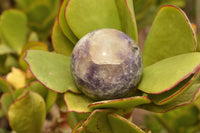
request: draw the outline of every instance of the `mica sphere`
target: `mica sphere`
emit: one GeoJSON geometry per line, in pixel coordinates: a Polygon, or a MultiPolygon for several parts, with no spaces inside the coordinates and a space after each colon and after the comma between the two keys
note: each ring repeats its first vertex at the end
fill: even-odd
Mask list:
{"type": "Polygon", "coordinates": [[[72,74],[75,80],[77,87],[87,96],[95,100],[101,100],[114,99],[121,98],[126,96],[133,91],[136,86],[140,80],[142,73],[142,58],[141,53],[139,48],[136,44],[134,40],[124,33],[120,31],[113,29],[99,29],[101,30],[96,30],[87,34],[79,40],[74,49],[72,53],[71,66],[72,74]]]}

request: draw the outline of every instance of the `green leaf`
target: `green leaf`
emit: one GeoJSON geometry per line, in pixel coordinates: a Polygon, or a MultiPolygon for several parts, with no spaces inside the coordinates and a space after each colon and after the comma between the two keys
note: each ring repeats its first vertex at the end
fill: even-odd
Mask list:
{"type": "Polygon", "coordinates": [[[6,93],[6,92],[10,93],[8,92],[12,92],[11,86],[10,86],[6,80],[1,77],[0,78],[0,92],[6,93]]]}
{"type": "Polygon", "coordinates": [[[22,7],[20,8],[25,8],[29,6],[32,2],[34,0],[15,0],[18,6],[22,7]]]}
{"type": "Polygon", "coordinates": [[[67,112],[67,107],[64,99],[64,95],[62,94],[58,94],[57,97],[56,103],[58,106],[61,112],[67,112]]]}
{"type": "Polygon", "coordinates": [[[186,4],[186,0],[169,0],[167,1],[160,1],[160,4],[165,5],[173,5],[179,7],[184,8],[186,4]]]}
{"type": "Polygon", "coordinates": [[[29,50],[25,58],[25,61],[29,64],[30,68],[30,69],[35,77],[43,84],[48,88],[59,93],[62,93],[68,91],[68,90],[79,93],[79,91],[75,84],[74,80],[71,74],[70,63],[70,57],[65,56],[60,54],[52,53],[43,51],[35,50],[29,50]]]}
{"type": "Polygon", "coordinates": [[[30,33],[28,37],[28,40],[26,41],[31,42],[35,42],[39,41],[39,38],[37,33],[33,31],[31,32],[30,33]]]}
{"type": "Polygon", "coordinates": [[[120,17],[122,27],[122,31],[131,37],[137,42],[138,42],[138,35],[136,22],[135,17],[133,5],[133,0],[115,0],[118,10],[120,17]]]}
{"type": "Polygon", "coordinates": [[[47,1],[53,5],[54,5],[56,1],[54,0],[45,0],[47,1]]]}
{"type": "Polygon", "coordinates": [[[89,98],[82,94],[76,94],[71,92],[67,92],[64,94],[64,98],[67,106],[68,111],[71,111],[83,113],[85,112],[85,113],[93,111],[89,108],[88,109],[88,105],[92,103],[93,102],[94,102],[93,100],[89,98]]]}
{"type": "Polygon", "coordinates": [[[46,110],[48,113],[55,102],[57,98],[57,93],[52,91],[48,89],[43,85],[39,82],[38,81],[35,81],[31,82],[29,86],[28,85],[27,89],[35,92],[41,95],[45,101],[46,105],[46,110]]]}
{"type": "Polygon", "coordinates": [[[1,107],[6,115],[8,115],[8,110],[10,106],[14,101],[12,95],[9,93],[4,93],[1,97],[0,101],[1,105],[1,107]]]}
{"type": "Polygon", "coordinates": [[[25,62],[23,58],[25,57],[26,51],[30,49],[34,49],[48,51],[48,48],[46,44],[42,42],[28,42],[23,48],[19,58],[19,63],[23,70],[27,70],[28,66],[29,65],[25,62]]]}
{"type": "Polygon", "coordinates": [[[200,52],[200,31],[197,36],[197,50],[196,51],[200,52]]]}
{"type": "Polygon", "coordinates": [[[77,123],[79,126],[80,122],[79,124],[80,121],[84,121],[89,117],[91,113],[81,113],[71,112],[67,112],[67,119],[69,124],[72,129],[76,127],[77,129],[75,129],[76,131],[82,124],[78,127],[77,127],[77,123]]]}
{"type": "Polygon", "coordinates": [[[152,24],[152,22],[155,17],[158,10],[159,6],[156,6],[157,1],[153,0],[154,1],[150,0],[152,1],[142,0],[133,0],[134,2],[134,7],[135,15],[137,22],[137,26],[140,30],[141,29],[148,26],[152,24]]]}
{"type": "Polygon", "coordinates": [[[105,133],[123,133],[121,132],[130,133],[145,133],[135,125],[129,121],[122,117],[118,115],[114,114],[108,114],[112,112],[112,110],[94,110],[90,116],[89,116],[87,120],[79,123],[77,125],[73,130],[72,132],[83,133],[87,132],[98,133],[100,132],[105,133]]]}
{"type": "Polygon", "coordinates": [[[51,36],[51,32],[55,19],[57,16],[57,14],[49,14],[51,15],[47,16],[47,18],[43,21],[42,26],[38,27],[38,29],[37,29],[39,34],[42,36],[47,36],[47,37],[51,36]],[[44,35],[41,34],[45,33],[44,34],[44,35]]]}
{"type": "Polygon", "coordinates": [[[127,133],[146,133],[143,131],[137,126],[131,122],[124,118],[116,114],[108,114],[108,119],[111,126],[113,132],[111,133],[124,133],[122,132],[127,133]]]}
{"type": "Polygon", "coordinates": [[[70,0],[67,5],[66,8],[65,13],[65,17],[69,26],[73,32],[79,39],[85,35],[86,34],[97,29],[106,28],[112,28],[116,29],[121,30],[121,24],[119,15],[118,10],[116,6],[115,0],[98,0],[94,1],[88,0],[70,0]]]}
{"type": "Polygon", "coordinates": [[[27,19],[26,15],[22,12],[21,12],[17,10],[12,9],[4,11],[2,15],[1,16],[0,25],[0,29],[2,37],[2,38],[6,43],[8,45],[19,54],[21,51],[23,46],[26,42],[27,30],[27,19]]]}
{"type": "Polygon", "coordinates": [[[4,67],[10,70],[12,67],[19,67],[18,61],[16,56],[11,55],[7,55],[4,66],[6,66],[4,67]]]}
{"type": "Polygon", "coordinates": [[[152,94],[157,94],[162,93],[166,91],[168,91],[172,89],[182,81],[187,78],[191,75],[195,73],[199,68],[200,60],[200,53],[195,52],[193,53],[184,54],[165,59],[156,63],[145,68],[144,69],[142,78],[140,84],[138,85],[138,89],[144,92],[152,94]]]}
{"type": "Polygon", "coordinates": [[[30,90],[37,93],[41,96],[44,98],[42,99],[46,99],[47,95],[48,89],[44,86],[38,81],[34,81],[30,83],[30,84],[26,89],[30,90]]]}
{"type": "Polygon", "coordinates": [[[65,16],[65,8],[67,4],[67,2],[70,0],[63,0],[62,4],[61,4],[58,16],[58,19],[59,25],[62,31],[67,38],[74,44],[76,44],[78,40],[78,39],[71,30],[66,21],[65,16]]]}
{"type": "Polygon", "coordinates": [[[96,133],[100,133],[98,132],[107,133],[113,133],[108,121],[107,114],[108,112],[109,114],[110,110],[96,110],[94,111],[93,111],[91,115],[89,117],[77,131],[79,132],[77,133],[89,133],[87,132],[96,133]]]}
{"type": "Polygon", "coordinates": [[[73,129],[71,133],[77,133],[77,129],[80,128],[85,121],[80,121],[73,129]]]}
{"type": "Polygon", "coordinates": [[[158,105],[162,105],[168,103],[172,101],[173,103],[173,99],[174,99],[179,95],[188,89],[197,78],[199,77],[199,69],[198,72],[197,72],[194,74],[192,74],[187,78],[182,81],[172,89],[169,91],[159,94],[157,94],[149,95],[150,99],[156,104],[158,105]]]}
{"type": "Polygon", "coordinates": [[[143,122],[144,120],[143,124],[144,122],[144,127],[149,130],[153,133],[159,133],[163,132],[164,133],[168,133],[168,131],[164,128],[163,127],[162,123],[159,121],[158,120],[154,115],[150,114],[151,115],[145,115],[143,122]]]}
{"type": "Polygon", "coordinates": [[[192,27],[187,17],[184,12],[180,9],[176,7],[172,6],[163,6],[158,13],[154,21],[148,36],[145,43],[144,48],[143,55],[144,67],[148,66],[161,60],[170,57],[181,54],[190,52],[195,51],[196,47],[196,37],[192,27]]]}
{"type": "Polygon", "coordinates": [[[58,53],[63,54],[67,56],[71,56],[72,51],[74,46],[63,33],[60,28],[58,22],[57,18],[54,23],[54,26],[53,26],[51,38],[52,38],[52,43],[54,50],[58,53]]]}
{"type": "Polygon", "coordinates": [[[9,71],[9,69],[5,67],[5,63],[7,56],[5,55],[0,55],[0,74],[7,74],[9,71]]]}
{"type": "Polygon", "coordinates": [[[139,105],[144,104],[150,103],[151,101],[147,98],[149,97],[143,96],[134,96],[136,97],[124,98],[120,99],[108,100],[103,101],[95,102],[89,105],[89,108],[93,109],[98,108],[114,108],[119,109],[128,108],[132,108],[139,105]]]}
{"type": "Polygon", "coordinates": [[[51,12],[51,8],[50,4],[44,1],[36,1],[30,5],[26,12],[26,13],[28,17],[29,23],[36,23],[41,24],[45,19],[46,17],[47,19],[48,14],[49,16],[51,12]]]}
{"type": "Polygon", "coordinates": [[[47,96],[45,100],[46,106],[46,110],[48,113],[54,104],[55,104],[57,97],[58,94],[55,92],[51,90],[48,90],[47,96]]]}
{"type": "Polygon", "coordinates": [[[15,90],[14,95],[14,100],[16,100],[22,97],[27,91],[26,89],[22,88],[15,90]]]}
{"type": "Polygon", "coordinates": [[[11,53],[15,53],[9,46],[1,44],[0,47],[0,55],[11,54],[11,53]]]}
{"type": "Polygon", "coordinates": [[[196,107],[191,104],[186,106],[180,107],[172,111],[170,111],[166,113],[156,113],[155,115],[158,120],[167,125],[175,132],[181,132],[181,129],[183,132],[183,128],[185,130],[191,127],[197,123],[198,123],[198,117],[199,111],[196,107]]]}
{"type": "Polygon", "coordinates": [[[171,102],[167,104],[161,105],[156,105],[152,103],[150,104],[145,104],[140,106],[140,108],[142,108],[150,111],[162,113],[169,111],[178,107],[181,106],[189,104],[195,100],[195,99],[199,98],[200,92],[200,84],[193,84],[192,86],[181,94],[176,97],[176,99],[175,99],[171,102]]]}
{"type": "Polygon", "coordinates": [[[45,103],[42,97],[36,93],[30,91],[23,97],[14,102],[10,107],[8,113],[10,125],[14,131],[18,132],[19,133],[40,133],[42,129],[45,119],[46,114],[45,110],[45,103]]]}

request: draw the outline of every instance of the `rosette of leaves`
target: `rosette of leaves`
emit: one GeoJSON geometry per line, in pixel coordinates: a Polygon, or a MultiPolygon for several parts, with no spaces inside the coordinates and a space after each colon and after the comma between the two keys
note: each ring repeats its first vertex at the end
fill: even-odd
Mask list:
{"type": "Polygon", "coordinates": [[[58,11],[60,5],[60,1],[44,0],[43,1],[37,0],[16,0],[16,3],[19,10],[13,9],[6,10],[1,14],[0,25],[0,71],[1,75],[8,73],[13,66],[16,67],[23,67],[23,70],[25,70],[23,66],[21,65],[21,61],[18,62],[18,57],[25,53],[23,48],[27,43],[31,42],[35,42],[40,40],[45,41],[45,43],[49,44],[50,42],[49,38],[51,33],[51,28],[58,11]],[[37,32],[32,32],[35,31],[37,32]]]}
{"type": "Polygon", "coordinates": [[[34,32],[29,32],[27,17],[24,13],[18,10],[14,9],[8,9],[10,10],[6,10],[1,14],[0,25],[0,74],[3,75],[7,74],[10,71],[11,67],[22,67],[24,71],[25,70],[27,69],[21,64],[22,60],[21,58],[19,62],[19,56],[20,56],[24,55],[26,50],[32,48],[36,49],[36,48],[40,49],[44,49],[48,50],[46,44],[37,41],[39,40],[37,34],[33,33],[34,32]]]}
{"type": "Polygon", "coordinates": [[[22,12],[14,9],[10,9],[3,12],[1,16],[0,25],[0,36],[1,40],[0,49],[0,59],[1,57],[0,66],[0,73],[5,76],[0,77],[0,89],[1,97],[0,101],[1,105],[0,111],[1,109],[7,117],[13,130],[20,132],[40,132],[45,119],[46,114],[50,109],[55,102],[57,97],[57,94],[49,90],[40,83],[33,78],[28,69],[28,65],[26,63],[23,59],[25,55],[27,49],[35,49],[47,51],[48,49],[46,44],[42,42],[38,42],[36,37],[28,33],[27,19],[26,15],[22,12]],[[25,126],[28,122],[31,126],[25,126]],[[33,123],[33,121],[37,121],[39,123],[33,123]],[[22,121],[22,119],[26,119],[26,121],[22,121]],[[10,74],[8,72],[11,70],[10,74]],[[40,110],[37,109],[40,108],[40,110]]]}
{"type": "Polygon", "coordinates": [[[1,17],[0,22],[0,59],[1,57],[0,64],[0,72],[1,74],[5,74],[9,71],[12,66],[18,67],[18,57],[22,50],[24,45],[25,45],[27,40],[28,40],[27,35],[28,35],[27,18],[25,14],[24,13],[14,9],[10,9],[3,12],[0,17],[1,17]]]}
{"type": "Polygon", "coordinates": [[[29,50],[24,60],[28,63],[33,74],[38,80],[48,88],[58,93],[62,93],[67,107],[69,125],[73,128],[73,132],[104,132],[108,133],[133,132],[144,133],[139,127],[129,121],[127,116],[131,112],[133,108],[137,107],[156,112],[165,112],[182,105],[188,104],[195,100],[199,95],[199,85],[195,81],[198,79],[200,67],[200,53],[196,52],[197,42],[195,33],[185,13],[180,9],[174,6],[163,6],[159,11],[154,21],[145,44],[143,53],[144,67],[143,75],[135,93],[127,98],[99,101],[95,101],[87,97],[77,88],[71,75],[70,64],[70,56],[73,48],[79,39],[87,33],[100,28],[112,28],[120,30],[124,32],[131,37],[137,42],[137,30],[132,0],[103,0],[99,1],[89,0],[64,0],[60,8],[59,13],[52,30],[52,40],[54,49],[56,53],[45,52],[36,50],[29,50]]]}
{"type": "Polygon", "coordinates": [[[18,68],[12,67],[12,71],[8,73],[5,77],[0,77],[0,89],[1,97],[0,101],[1,105],[0,110],[3,111],[3,116],[5,115],[8,119],[10,125],[12,129],[13,130],[20,133],[25,133],[30,132],[34,133],[37,132],[41,132],[46,116],[46,115],[50,110],[53,105],[56,101],[57,97],[57,93],[54,92],[48,89],[40,83],[37,81],[35,79],[30,72],[26,63],[23,59],[24,56],[27,49],[35,49],[47,51],[48,50],[47,45],[41,42],[28,42],[23,48],[20,56],[19,57],[19,63],[21,66],[23,70],[22,70],[18,68]],[[30,126],[27,126],[27,122],[28,124],[30,126]]]}
{"type": "Polygon", "coordinates": [[[57,97],[57,93],[54,92],[48,89],[43,85],[39,82],[32,79],[28,81],[28,79],[24,79],[26,83],[25,86],[21,86],[21,88],[16,88],[17,83],[19,87],[19,82],[21,82],[20,78],[21,79],[25,78],[25,73],[21,70],[20,69],[16,69],[15,71],[10,74],[12,74],[12,78],[11,83],[1,77],[0,78],[1,94],[1,100],[0,98],[1,109],[8,120],[10,125],[12,129],[18,133],[24,133],[31,132],[29,133],[41,132],[43,125],[45,121],[46,115],[50,110],[53,105],[56,101],[57,97]],[[23,75],[24,76],[18,74],[20,71],[23,75]],[[16,84],[13,84],[13,82],[16,83],[16,84]]]}
{"type": "Polygon", "coordinates": [[[0,99],[1,107],[5,115],[8,119],[11,127],[14,131],[23,133],[27,132],[27,131],[32,133],[37,132],[41,132],[42,127],[46,117],[46,112],[45,101],[41,95],[42,94],[46,94],[45,90],[46,88],[39,83],[36,84],[36,82],[31,84],[26,90],[22,88],[15,91],[13,89],[10,84],[6,82],[3,78],[0,78],[1,91],[3,91],[4,92],[0,99]],[[31,89],[36,87],[37,86],[38,91],[36,94],[35,90],[31,90],[31,89]]]}

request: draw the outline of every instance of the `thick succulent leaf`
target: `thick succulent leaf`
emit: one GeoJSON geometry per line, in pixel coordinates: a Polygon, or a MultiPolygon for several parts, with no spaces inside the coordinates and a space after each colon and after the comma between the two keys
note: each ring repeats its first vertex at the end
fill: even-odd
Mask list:
{"type": "Polygon", "coordinates": [[[11,87],[6,80],[1,77],[0,78],[0,92],[6,93],[7,92],[11,92],[12,91],[11,87]]]}
{"type": "Polygon", "coordinates": [[[25,14],[24,13],[17,10],[15,10],[11,9],[6,11],[1,15],[0,26],[0,30],[2,37],[2,38],[6,43],[8,45],[19,54],[21,52],[22,48],[26,41],[27,31],[27,18],[25,14]]]}
{"type": "Polygon", "coordinates": [[[134,2],[134,9],[137,22],[137,25],[138,29],[141,29],[147,26],[151,25],[158,11],[159,6],[156,6],[157,1],[152,0],[154,1],[152,1],[142,0],[133,0],[134,2]]]}
{"type": "Polygon", "coordinates": [[[1,44],[0,47],[0,55],[11,54],[11,53],[15,53],[14,50],[12,50],[9,46],[1,44]]]}
{"type": "Polygon", "coordinates": [[[199,69],[195,74],[191,74],[189,77],[182,81],[172,89],[171,90],[160,94],[150,95],[149,96],[152,101],[156,104],[158,105],[162,105],[168,103],[172,101],[173,103],[173,99],[174,99],[179,95],[189,88],[192,84],[199,76],[199,69]]]}
{"type": "Polygon", "coordinates": [[[126,119],[116,114],[108,114],[108,119],[112,129],[112,133],[124,133],[122,132],[127,133],[145,133],[144,131],[134,124],[126,119]]]}
{"type": "Polygon", "coordinates": [[[151,11],[149,9],[151,6],[152,5],[156,2],[152,1],[140,0],[133,0],[134,4],[135,9],[134,7],[134,9],[136,16],[137,21],[142,20],[140,19],[144,18],[144,14],[145,15],[147,11],[151,11]]]}
{"type": "Polygon", "coordinates": [[[54,5],[56,1],[54,0],[45,0],[48,1],[50,3],[52,4],[50,5],[54,5]]]}
{"type": "Polygon", "coordinates": [[[45,100],[46,106],[46,112],[49,112],[53,105],[55,104],[57,97],[58,94],[55,92],[51,90],[48,90],[47,96],[45,100]]]}
{"type": "Polygon", "coordinates": [[[190,52],[195,51],[196,47],[196,37],[192,27],[187,17],[184,12],[180,9],[176,7],[172,6],[163,6],[158,13],[154,21],[144,46],[143,56],[144,66],[145,67],[157,62],[163,59],[177,55],[190,52]]]}
{"type": "Polygon", "coordinates": [[[200,31],[197,36],[197,50],[196,51],[200,52],[200,31]]]}
{"type": "Polygon", "coordinates": [[[54,23],[54,25],[52,29],[51,40],[52,38],[52,43],[54,50],[58,53],[63,54],[67,56],[70,56],[72,52],[74,46],[75,45],[71,43],[73,42],[69,41],[69,40],[63,33],[60,28],[58,22],[57,18],[54,23]]]}
{"type": "Polygon", "coordinates": [[[85,120],[89,117],[91,113],[81,113],[71,112],[67,112],[67,117],[68,123],[72,129],[78,126],[76,125],[79,124],[80,121],[84,121],[85,120]]]}
{"type": "MultiPolygon", "coordinates": [[[[191,104],[186,106],[180,107],[172,111],[170,111],[166,113],[155,113],[155,117],[162,123],[166,123],[168,127],[170,127],[172,129],[171,132],[176,132],[181,131],[181,127],[183,130],[183,128],[187,129],[191,127],[197,123],[198,123],[198,118],[199,110],[193,105],[191,104]]],[[[191,132],[187,132],[185,133],[189,133],[191,132]]]]}
{"type": "Polygon", "coordinates": [[[28,66],[28,64],[23,60],[24,56],[25,58],[26,50],[30,49],[34,49],[48,51],[48,48],[46,44],[42,42],[29,42],[24,46],[19,58],[19,62],[20,66],[24,69],[22,70],[27,70],[28,66]]]}
{"type": "Polygon", "coordinates": [[[0,101],[2,110],[3,110],[6,115],[8,115],[8,111],[9,107],[14,101],[12,95],[9,93],[4,93],[1,97],[0,101]]]}
{"type": "Polygon", "coordinates": [[[195,52],[193,53],[184,54],[165,59],[156,63],[145,68],[144,69],[142,78],[140,83],[138,87],[138,89],[144,92],[152,94],[157,94],[165,92],[170,90],[180,83],[182,81],[187,78],[191,75],[198,71],[200,62],[200,53],[195,52]]]}
{"type": "Polygon", "coordinates": [[[7,55],[4,66],[6,66],[4,67],[10,70],[12,67],[19,67],[17,59],[18,58],[14,55],[7,55]]]}
{"type": "Polygon", "coordinates": [[[50,0],[46,0],[47,2],[51,4],[51,9],[54,9],[52,10],[51,10],[51,14],[56,14],[57,16],[61,3],[61,1],[50,0]]]}
{"type": "Polygon", "coordinates": [[[33,81],[36,81],[37,80],[33,75],[29,68],[26,70],[26,80],[27,84],[29,84],[33,81]]]}
{"type": "Polygon", "coordinates": [[[89,105],[89,108],[93,109],[98,108],[114,108],[119,109],[128,108],[132,108],[139,105],[144,104],[150,103],[151,101],[147,98],[149,97],[143,96],[136,96],[134,97],[126,98],[111,100],[107,100],[103,101],[95,102],[89,105]]]}
{"type": "Polygon", "coordinates": [[[30,84],[26,89],[30,90],[37,93],[41,96],[44,98],[42,99],[46,99],[47,95],[48,89],[44,86],[38,81],[34,81],[30,83],[30,84]]]}
{"type": "Polygon", "coordinates": [[[120,17],[122,27],[122,31],[131,37],[137,42],[138,42],[138,35],[136,23],[134,11],[133,4],[133,0],[115,0],[118,10],[120,17]]]}
{"type": "Polygon", "coordinates": [[[39,41],[39,37],[37,33],[33,31],[31,33],[30,31],[27,42],[35,42],[39,41]]]}
{"type": "Polygon", "coordinates": [[[14,100],[16,100],[22,97],[24,94],[25,92],[26,94],[27,90],[23,88],[19,88],[21,89],[15,90],[14,95],[14,100]]]}
{"type": "Polygon", "coordinates": [[[76,94],[71,92],[67,92],[64,94],[64,98],[67,106],[68,111],[81,112],[79,113],[84,112],[82,113],[87,112],[85,113],[90,112],[93,110],[89,108],[88,105],[94,102],[93,100],[89,98],[82,94],[76,94]]]}
{"type": "Polygon", "coordinates": [[[15,0],[16,3],[19,7],[24,8],[28,7],[32,2],[34,0],[15,0]]]}
{"type": "Polygon", "coordinates": [[[28,85],[27,89],[37,93],[41,95],[45,101],[46,105],[46,111],[49,112],[51,108],[56,101],[57,97],[57,93],[50,90],[45,87],[44,85],[37,81],[32,81],[34,82],[31,82],[29,86],[28,85]]]}
{"type": "Polygon", "coordinates": [[[19,133],[37,133],[41,132],[45,119],[46,114],[45,103],[43,99],[39,94],[32,92],[28,92],[25,96],[19,99],[12,104],[9,109],[8,113],[10,125],[14,131],[18,132],[19,133]]]}
{"type": "Polygon", "coordinates": [[[35,77],[43,84],[48,88],[59,93],[62,93],[67,91],[68,90],[79,93],[79,91],[76,86],[74,82],[74,80],[71,74],[70,63],[70,57],[54,53],[47,52],[43,51],[35,50],[29,50],[26,55],[25,60],[29,65],[30,67],[30,69],[35,77]]]}
{"type": "Polygon", "coordinates": [[[65,17],[69,26],[73,32],[79,39],[85,35],[86,34],[97,29],[106,28],[112,28],[116,29],[121,30],[121,24],[119,15],[118,10],[116,6],[115,0],[92,0],[94,1],[88,0],[69,0],[69,1],[66,7],[65,13],[65,17]]]}
{"type": "Polygon", "coordinates": [[[41,24],[45,19],[49,14],[50,16],[51,10],[51,6],[49,5],[50,4],[44,1],[38,1],[36,2],[35,2],[29,6],[29,7],[26,12],[27,15],[30,23],[34,23],[41,24]]]}
{"type": "Polygon", "coordinates": [[[71,133],[77,133],[77,131],[82,125],[85,121],[80,121],[73,129],[71,133]]]}
{"type": "Polygon", "coordinates": [[[66,21],[65,16],[65,8],[67,4],[67,2],[70,0],[63,0],[62,4],[61,4],[58,16],[58,22],[61,29],[65,36],[74,44],[76,44],[78,40],[78,39],[71,30],[66,21]]]}
{"type": "Polygon", "coordinates": [[[58,94],[57,97],[56,103],[58,106],[61,112],[67,112],[67,107],[64,99],[64,95],[62,94],[58,94]]]}
{"type": "Polygon", "coordinates": [[[55,14],[51,14],[48,16],[47,17],[42,24],[42,28],[41,25],[38,29],[39,32],[37,33],[43,34],[41,32],[45,33],[45,35],[49,37],[51,35],[51,31],[56,17],[57,17],[57,13],[55,14]]]}
{"type": "Polygon", "coordinates": [[[5,63],[7,56],[5,55],[0,55],[0,73],[3,74],[7,74],[9,72],[9,68],[7,68],[5,67],[5,63]]]}
{"type": "Polygon", "coordinates": [[[77,131],[79,132],[77,133],[84,133],[88,132],[97,133],[101,132],[104,133],[113,133],[111,128],[107,117],[107,113],[111,112],[109,111],[111,110],[96,110],[94,111],[93,111],[91,115],[89,117],[77,131]]]}
{"type": "Polygon", "coordinates": [[[157,112],[161,112],[163,113],[169,111],[178,107],[181,106],[189,104],[195,100],[195,99],[199,98],[200,92],[200,84],[193,84],[191,87],[178,96],[171,102],[167,104],[161,105],[156,105],[152,103],[150,104],[145,104],[140,106],[140,108],[142,108],[150,111],[157,112]]]}

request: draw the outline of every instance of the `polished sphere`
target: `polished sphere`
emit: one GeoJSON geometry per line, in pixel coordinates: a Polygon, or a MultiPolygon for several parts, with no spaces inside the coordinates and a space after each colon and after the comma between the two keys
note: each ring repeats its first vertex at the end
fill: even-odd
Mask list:
{"type": "Polygon", "coordinates": [[[124,97],[133,91],[137,84],[140,80],[142,73],[142,58],[140,50],[133,39],[132,39],[124,33],[120,31],[113,29],[99,29],[101,30],[96,30],[87,34],[79,40],[74,49],[72,53],[71,65],[72,73],[76,83],[77,87],[86,95],[91,98],[96,100],[113,99],[120,98],[124,97]]]}

